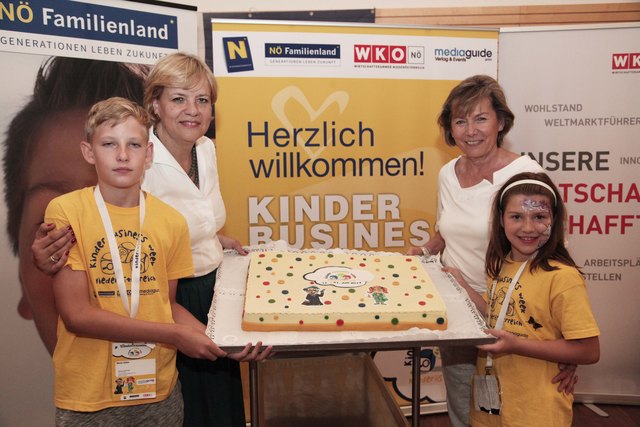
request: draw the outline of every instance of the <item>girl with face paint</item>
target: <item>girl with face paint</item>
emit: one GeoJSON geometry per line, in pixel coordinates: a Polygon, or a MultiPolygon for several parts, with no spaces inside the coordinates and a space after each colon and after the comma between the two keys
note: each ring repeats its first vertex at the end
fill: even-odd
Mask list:
{"type": "Polygon", "coordinates": [[[487,290],[483,296],[474,300],[479,310],[487,316],[488,333],[496,337],[496,342],[479,346],[474,383],[473,394],[471,425],[486,426],[510,426],[517,425],[538,426],[571,426],[573,395],[561,393],[550,383],[557,370],[557,364],[594,364],[600,359],[599,330],[591,310],[584,280],[580,271],[564,245],[564,232],[565,208],[557,188],[545,173],[521,173],[508,180],[497,193],[492,208],[490,241],[486,256],[487,290]]]}

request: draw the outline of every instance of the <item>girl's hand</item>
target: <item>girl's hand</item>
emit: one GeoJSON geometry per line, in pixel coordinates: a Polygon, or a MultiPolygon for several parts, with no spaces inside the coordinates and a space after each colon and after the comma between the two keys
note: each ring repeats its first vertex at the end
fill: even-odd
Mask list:
{"type": "Polygon", "coordinates": [[[36,231],[35,237],[31,247],[34,266],[47,275],[53,276],[65,265],[69,255],[69,251],[76,241],[73,231],[69,226],[59,229],[55,229],[55,224],[50,224],[42,223],[36,231]]]}
{"type": "Polygon", "coordinates": [[[578,381],[578,376],[576,375],[577,365],[570,364],[566,364],[558,363],[559,373],[550,381],[554,384],[558,383],[558,392],[563,392],[566,394],[573,394],[575,385],[578,381]]]}
{"type": "Polygon", "coordinates": [[[489,344],[482,344],[477,346],[478,349],[496,354],[505,353],[509,354],[515,352],[514,350],[519,339],[514,335],[501,329],[487,329],[485,332],[497,338],[496,342],[489,344]]]}

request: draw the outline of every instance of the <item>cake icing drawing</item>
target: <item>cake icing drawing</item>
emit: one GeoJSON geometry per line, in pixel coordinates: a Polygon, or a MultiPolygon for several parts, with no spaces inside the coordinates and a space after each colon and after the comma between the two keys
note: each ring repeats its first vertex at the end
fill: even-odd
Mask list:
{"type": "Polygon", "coordinates": [[[267,251],[251,253],[242,323],[242,329],[250,331],[328,331],[351,330],[402,330],[414,327],[442,330],[447,328],[446,307],[433,282],[423,267],[419,257],[400,255],[385,255],[373,253],[352,253],[267,251]]]}

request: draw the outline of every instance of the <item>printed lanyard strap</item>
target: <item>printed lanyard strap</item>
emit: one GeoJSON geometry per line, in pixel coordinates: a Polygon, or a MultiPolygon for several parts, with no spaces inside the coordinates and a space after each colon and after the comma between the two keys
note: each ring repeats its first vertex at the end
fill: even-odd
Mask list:
{"type": "MultiPolygon", "coordinates": [[[[523,262],[514,276],[507,291],[499,314],[493,329],[502,329],[510,302],[511,296],[515,287],[528,263],[529,259],[528,259],[524,262],[523,262]]],[[[497,279],[494,279],[490,292],[489,304],[487,306],[487,311],[486,318],[487,324],[489,324],[490,314],[490,308],[494,300],[494,296],[497,286],[497,279]]],[[[492,368],[492,357],[491,353],[487,353],[486,364],[485,369],[488,375],[492,368]]],[[[535,253],[534,253],[531,258],[535,257],[535,253]]]]}
{"type": "Polygon", "coordinates": [[[131,301],[130,306],[127,296],[127,292],[122,264],[115,236],[108,211],[98,185],[95,186],[94,197],[101,217],[106,235],[113,265],[114,273],[121,300],[125,309],[132,319],[137,313],[139,305],[140,271],[140,262],[141,240],[142,228],[145,215],[145,200],[143,192],[140,190],[139,209],[139,230],[132,263],[131,276],[131,301]]]}

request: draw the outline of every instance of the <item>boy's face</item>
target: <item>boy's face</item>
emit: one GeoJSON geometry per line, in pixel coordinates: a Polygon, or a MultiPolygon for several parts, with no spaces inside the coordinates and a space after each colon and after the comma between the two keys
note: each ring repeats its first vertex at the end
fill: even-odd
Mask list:
{"type": "Polygon", "coordinates": [[[95,166],[98,177],[98,182],[102,188],[122,189],[139,188],[143,174],[147,166],[151,163],[153,154],[152,144],[148,140],[148,130],[133,117],[129,117],[117,124],[112,121],[108,121],[96,127],[91,144],[85,141],[81,143],[82,152],[86,161],[95,166]]]}

